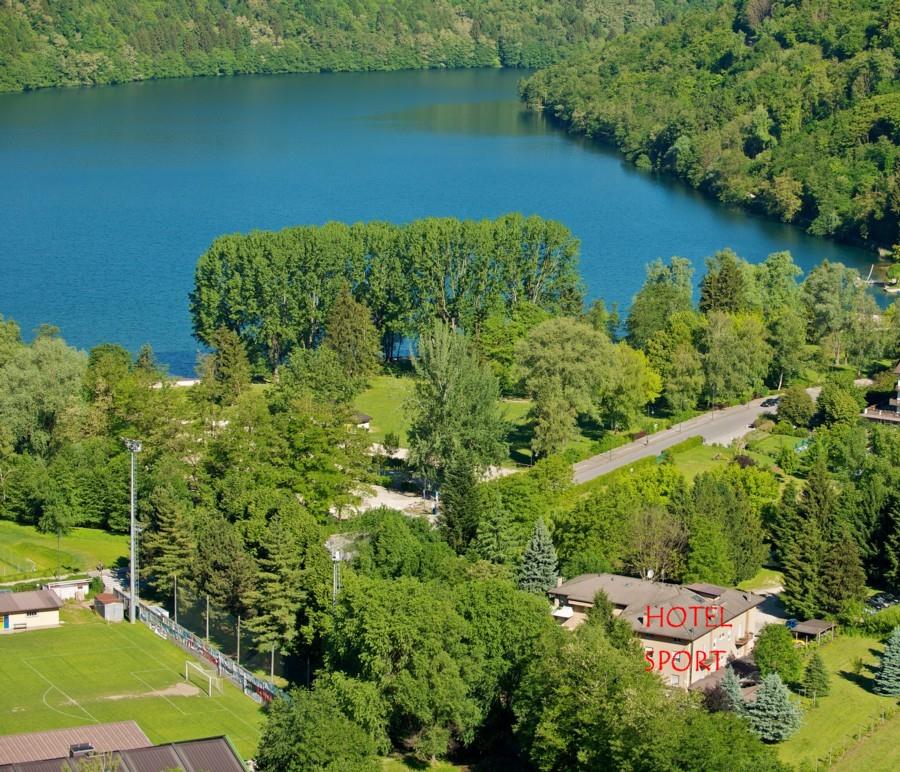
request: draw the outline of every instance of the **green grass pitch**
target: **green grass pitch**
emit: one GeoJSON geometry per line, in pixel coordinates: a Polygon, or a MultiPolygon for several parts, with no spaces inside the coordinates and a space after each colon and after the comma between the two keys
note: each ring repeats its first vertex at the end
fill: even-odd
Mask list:
{"type": "Polygon", "coordinates": [[[184,683],[184,663],[188,655],[171,642],[162,639],[141,624],[107,624],[85,609],[65,608],[62,616],[66,623],[59,628],[0,636],[0,735],[127,720],[134,720],[154,744],[226,734],[246,760],[255,754],[264,714],[256,703],[226,681],[222,693],[210,696],[184,683]]]}

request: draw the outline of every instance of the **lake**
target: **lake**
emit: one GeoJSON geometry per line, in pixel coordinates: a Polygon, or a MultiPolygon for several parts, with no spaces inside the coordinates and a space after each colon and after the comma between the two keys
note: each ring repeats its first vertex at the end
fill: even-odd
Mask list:
{"type": "Polygon", "coordinates": [[[162,81],[89,89],[61,89],[0,96],[0,314],[16,319],[27,334],[43,321],[57,325],[70,343],[86,348],[106,340],[134,349],[147,341],[175,373],[190,373],[196,356],[187,303],[196,258],[218,234],[301,224],[379,219],[401,222],[424,216],[492,217],[513,210],[563,221],[582,240],[581,268],[591,295],[626,306],[643,281],[645,263],[678,253],[702,267],[703,258],[726,246],[754,262],[775,251],[789,249],[805,270],[828,257],[868,271],[871,253],[804,235],[801,230],[728,210],[676,182],[637,171],[613,152],[567,135],[542,117],[525,113],[517,100],[518,72],[481,70],[272,76],[162,81]]]}

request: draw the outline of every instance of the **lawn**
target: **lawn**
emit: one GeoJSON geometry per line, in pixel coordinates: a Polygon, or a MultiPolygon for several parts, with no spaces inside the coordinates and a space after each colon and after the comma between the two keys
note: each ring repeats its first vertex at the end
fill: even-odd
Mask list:
{"type": "Polygon", "coordinates": [[[783,575],[780,571],[764,568],[760,568],[756,575],[744,581],[737,585],[738,589],[752,591],[763,591],[782,586],[784,579],[783,575]]]}
{"type": "Polygon", "coordinates": [[[371,379],[370,386],[353,402],[356,409],[373,417],[369,428],[374,441],[382,441],[387,433],[394,433],[399,436],[401,446],[406,447],[407,439],[408,420],[406,415],[405,404],[412,391],[414,380],[409,376],[380,375],[371,379]]]}
{"type": "Polygon", "coordinates": [[[830,768],[839,772],[854,772],[862,769],[868,772],[892,772],[898,768],[898,748],[900,748],[900,712],[878,728],[872,736],[862,739],[836,763],[830,768]]]}
{"type": "MultiPolygon", "coordinates": [[[[57,539],[55,535],[39,533],[33,526],[25,526],[6,521],[0,521],[0,581],[5,579],[21,578],[22,564],[27,560],[33,561],[36,567],[34,576],[49,576],[55,574],[57,565],[57,539]]],[[[128,551],[128,537],[124,535],[114,535],[98,529],[74,528],[70,533],[60,538],[60,565],[63,573],[80,572],[96,568],[97,564],[102,562],[105,566],[113,566],[126,558],[128,551]]]]}
{"type": "Polygon", "coordinates": [[[182,683],[186,654],[175,645],[162,639],[141,624],[105,624],[89,610],[69,606],[63,610],[64,625],[60,628],[0,636],[0,681],[3,685],[3,697],[0,701],[0,734],[28,732],[134,719],[153,743],[161,743],[226,734],[245,758],[252,757],[257,748],[263,715],[258,705],[229,683],[224,684],[223,694],[178,696],[170,691],[182,683]]]}
{"type": "MultiPolygon", "coordinates": [[[[783,760],[796,766],[804,762],[815,768],[817,758],[821,761],[827,760],[829,752],[835,752],[854,740],[855,735],[896,704],[896,698],[880,696],[872,691],[873,666],[877,665],[879,654],[883,647],[877,639],[869,637],[842,636],[820,647],[820,652],[831,677],[831,687],[829,696],[820,699],[817,706],[811,707],[808,701],[802,727],[794,736],[778,746],[779,754],[783,760]],[[860,657],[865,664],[859,676],[854,673],[854,661],[860,657]]],[[[894,720],[885,724],[884,729],[896,742],[900,735],[900,728],[894,720]]],[[[877,731],[872,737],[863,741],[858,751],[863,752],[864,746],[870,742],[883,743],[877,731]]],[[[871,772],[875,769],[889,769],[884,766],[875,768],[861,767],[871,772]]]]}

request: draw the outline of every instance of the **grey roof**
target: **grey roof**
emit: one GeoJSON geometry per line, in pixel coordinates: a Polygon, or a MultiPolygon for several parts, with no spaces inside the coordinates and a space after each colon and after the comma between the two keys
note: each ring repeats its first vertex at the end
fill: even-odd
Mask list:
{"type": "Polygon", "coordinates": [[[796,624],[791,631],[796,634],[809,635],[818,635],[824,632],[830,631],[836,627],[835,623],[824,620],[816,619],[812,619],[796,624]]]}
{"type": "MultiPolygon", "coordinates": [[[[246,768],[226,737],[211,738],[116,751],[109,754],[110,758],[117,761],[116,772],[168,772],[175,769],[185,772],[246,772],[246,768]]],[[[0,772],[67,772],[78,769],[77,760],[68,758],[68,748],[64,757],[0,766],[0,772]]]]}
{"type": "Polygon", "coordinates": [[[707,585],[722,591],[712,598],[699,594],[688,587],[611,574],[584,574],[550,590],[549,594],[565,601],[591,605],[597,592],[603,592],[614,606],[621,610],[621,616],[629,621],[634,631],[643,636],[654,636],[689,641],[698,639],[722,621],[726,623],[764,601],[764,597],[753,593],[707,585]],[[676,606],[687,610],[684,624],[669,626],[655,617],[661,610],[665,613],[676,606]],[[695,623],[692,607],[722,607],[723,612],[714,612],[713,621],[708,625],[705,614],[698,609],[695,623]],[[644,620],[649,606],[652,619],[644,620]]]}
{"type": "Polygon", "coordinates": [[[31,611],[44,611],[62,608],[63,603],[54,593],[48,590],[34,590],[24,592],[0,594],[0,614],[12,614],[25,613],[31,611]]]}
{"type": "MultiPolygon", "coordinates": [[[[134,721],[118,722],[19,734],[0,736],[0,765],[39,761],[68,756],[70,746],[82,743],[89,743],[99,752],[105,752],[151,746],[151,742],[134,721]]],[[[58,763],[53,772],[60,772],[58,763]]]]}
{"type": "Polygon", "coordinates": [[[708,596],[712,598],[718,598],[729,588],[707,583],[691,583],[693,584],[684,585],[685,589],[690,590],[699,594],[708,596]]]}

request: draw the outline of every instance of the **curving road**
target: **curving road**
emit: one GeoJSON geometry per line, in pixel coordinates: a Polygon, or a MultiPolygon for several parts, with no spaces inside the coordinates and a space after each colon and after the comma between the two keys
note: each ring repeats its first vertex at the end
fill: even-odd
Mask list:
{"type": "Polygon", "coordinates": [[[716,444],[727,445],[734,439],[751,432],[753,421],[762,413],[774,412],[776,408],[761,408],[763,397],[746,404],[708,412],[665,430],[607,452],[592,457],[574,465],[574,483],[583,483],[649,456],[655,456],[672,446],[694,436],[701,436],[706,444],[716,444]]]}

